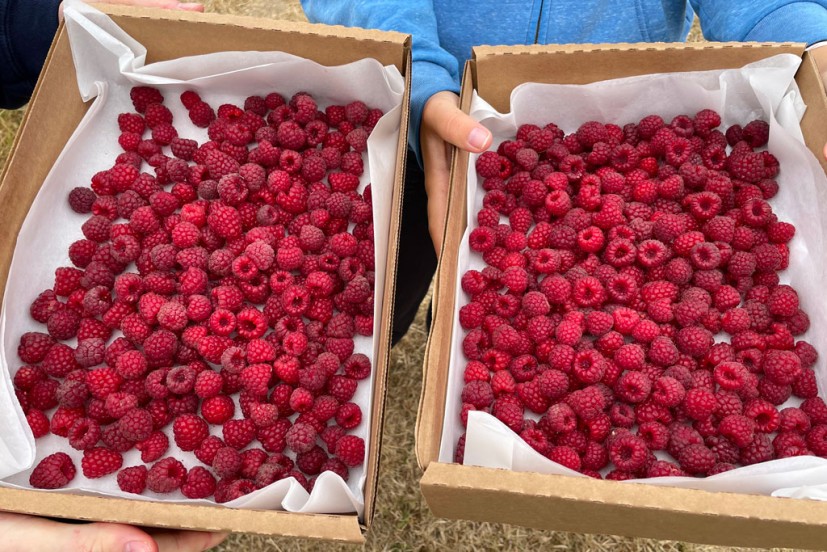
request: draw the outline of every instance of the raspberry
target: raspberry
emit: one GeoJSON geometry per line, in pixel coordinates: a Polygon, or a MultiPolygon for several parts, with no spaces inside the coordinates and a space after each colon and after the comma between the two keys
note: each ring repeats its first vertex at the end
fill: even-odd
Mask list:
{"type": "Polygon", "coordinates": [[[49,335],[37,332],[27,332],[22,335],[20,341],[17,352],[22,361],[29,364],[34,364],[42,362],[55,344],[55,340],[49,335]]]}
{"type": "Polygon", "coordinates": [[[183,414],[176,419],[173,424],[173,435],[176,443],[183,451],[192,451],[198,448],[203,441],[209,434],[209,429],[207,423],[201,418],[193,414],[183,414]]]}
{"type": "Polygon", "coordinates": [[[242,420],[230,420],[224,423],[222,434],[226,444],[240,450],[247,446],[255,437],[255,426],[252,420],[246,419],[242,420]]]}
{"type": "Polygon", "coordinates": [[[146,439],[134,445],[141,453],[141,460],[146,463],[154,462],[163,456],[169,447],[169,441],[166,435],[159,431],[155,431],[146,439]]]}
{"type": "Polygon", "coordinates": [[[751,147],[756,148],[763,146],[767,143],[769,136],[769,125],[767,122],[760,120],[754,120],[743,127],[742,134],[742,139],[748,143],[751,147]]]}
{"type": "Polygon", "coordinates": [[[88,478],[99,478],[117,471],[121,468],[123,461],[121,454],[115,451],[102,447],[94,447],[84,451],[81,465],[84,476],[88,478]]]}
{"type": "Polygon", "coordinates": [[[65,487],[74,477],[76,473],[76,469],[70,457],[61,451],[50,455],[42,459],[33,470],[29,478],[30,485],[35,488],[48,489],[54,489],[65,487]]]}
{"type": "Polygon", "coordinates": [[[767,303],[767,307],[770,313],[776,316],[787,317],[793,316],[799,308],[799,301],[798,296],[795,290],[789,286],[785,285],[781,285],[772,290],[767,303]]]}
{"type": "Polygon", "coordinates": [[[609,458],[619,469],[631,472],[635,471],[643,467],[649,455],[649,451],[644,440],[633,434],[622,434],[614,438],[609,442],[608,449],[609,458]]]}
{"type": "Polygon", "coordinates": [[[287,446],[292,450],[298,453],[306,452],[312,449],[315,444],[317,432],[313,427],[307,424],[303,424],[297,423],[288,430],[285,436],[287,446]]]}
{"type": "Polygon", "coordinates": [[[147,410],[139,408],[135,408],[126,413],[118,422],[119,431],[127,439],[134,442],[142,441],[146,439],[151,435],[153,428],[153,422],[152,417],[147,410]]]}
{"type": "Polygon", "coordinates": [[[178,460],[171,457],[167,457],[155,463],[148,471],[146,481],[146,486],[150,491],[158,493],[169,493],[181,487],[185,480],[187,471],[183,464],[178,460]]]}
{"type": "Polygon", "coordinates": [[[795,353],[790,351],[770,350],[764,355],[763,364],[764,375],[772,382],[779,385],[787,385],[796,381],[802,372],[801,363],[799,358],[795,353]]]}
{"type": "Polygon", "coordinates": [[[45,414],[41,411],[36,409],[29,409],[26,415],[27,422],[35,439],[47,435],[50,431],[50,425],[49,420],[45,414]]]}
{"type": "Polygon", "coordinates": [[[359,466],[363,463],[365,454],[365,444],[362,438],[350,435],[345,435],[337,441],[334,453],[346,466],[353,467],[359,466]]]}
{"type": "Polygon", "coordinates": [[[716,464],[716,456],[710,449],[701,444],[692,444],[683,448],[678,455],[678,461],[681,469],[690,474],[706,474],[716,464]]]}
{"type": "Polygon", "coordinates": [[[118,486],[124,492],[138,494],[142,494],[146,486],[146,482],[148,471],[146,466],[134,466],[125,468],[118,472],[117,478],[118,486]]]}
{"type": "Polygon", "coordinates": [[[717,405],[715,396],[711,391],[697,387],[687,390],[683,403],[683,407],[687,415],[691,418],[697,420],[704,420],[710,417],[713,413],[717,405]]]}

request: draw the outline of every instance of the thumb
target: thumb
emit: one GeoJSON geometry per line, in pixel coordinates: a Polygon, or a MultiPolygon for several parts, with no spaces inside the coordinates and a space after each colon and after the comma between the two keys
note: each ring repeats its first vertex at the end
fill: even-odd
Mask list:
{"type": "Polygon", "coordinates": [[[70,550],[85,550],[99,552],[157,552],[158,548],[153,538],[146,533],[132,526],[112,523],[64,523],[21,514],[0,513],[0,532],[3,536],[3,550],[19,551],[36,550],[40,552],[60,552],[70,550]]]}
{"type": "Polygon", "coordinates": [[[428,127],[444,141],[469,152],[481,152],[486,150],[490,145],[493,139],[491,132],[459,109],[457,95],[451,92],[446,91],[433,94],[424,107],[422,124],[428,127]]]}

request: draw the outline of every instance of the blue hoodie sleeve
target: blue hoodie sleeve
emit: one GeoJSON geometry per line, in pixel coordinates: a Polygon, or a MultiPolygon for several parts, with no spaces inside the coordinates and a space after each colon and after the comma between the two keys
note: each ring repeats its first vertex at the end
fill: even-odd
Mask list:
{"type": "Polygon", "coordinates": [[[412,48],[411,103],[411,118],[409,127],[408,142],[421,166],[419,132],[423,108],[427,100],[437,92],[445,90],[459,93],[459,69],[457,59],[440,46],[432,0],[410,0],[406,1],[380,0],[367,0],[356,2],[345,0],[302,0],[302,6],[310,21],[315,22],[373,29],[399,31],[413,36],[412,48]]]}
{"type": "Polygon", "coordinates": [[[29,101],[58,25],[58,8],[61,0],[0,0],[0,58],[0,108],[17,108],[29,101]]]}
{"type": "Polygon", "coordinates": [[[785,41],[804,42],[810,44],[827,39],[827,0],[800,1],[790,0],[781,0],[761,2],[739,2],[731,0],[691,0],[692,7],[699,16],[704,36],[709,40],[724,41],[785,41]]]}

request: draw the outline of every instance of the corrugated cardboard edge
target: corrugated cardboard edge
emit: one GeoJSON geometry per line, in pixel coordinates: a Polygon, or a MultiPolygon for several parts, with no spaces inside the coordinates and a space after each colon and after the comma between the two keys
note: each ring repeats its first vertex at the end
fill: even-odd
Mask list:
{"type": "MultiPolygon", "coordinates": [[[[469,154],[456,150],[453,161],[445,241],[436,277],[434,317],[425,353],[423,391],[417,420],[416,447],[418,464],[426,470],[420,484],[424,497],[435,516],[501,522],[547,529],[638,536],[744,546],[796,546],[815,549],[827,549],[827,503],[731,493],[714,493],[668,487],[622,484],[616,482],[487,469],[438,462],[450,350],[457,268],[453,257],[466,225],[465,184],[469,154]]],[[[466,64],[460,104],[467,113],[482,59],[497,83],[509,81],[503,65],[492,65],[492,60],[508,59],[508,65],[542,62],[547,68],[548,60],[535,54],[550,53],[567,54],[566,63],[596,63],[608,51],[625,53],[678,50],[725,52],[725,60],[738,60],[738,65],[722,65],[722,61],[682,55],[679,70],[700,70],[737,66],[779,53],[803,54],[803,45],[797,44],[732,44],[705,46],[673,44],[669,45],[482,47],[474,48],[474,58],[466,64]]],[[[823,163],[821,148],[827,139],[827,98],[813,57],[805,53],[797,80],[808,109],[802,124],[809,147],[823,163]]],[[[582,82],[582,73],[567,74],[572,82],[582,82]]],[[[535,80],[543,81],[545,74],[534,72],[535,80]]],[[[647,73],[635,65],[632,74],[647,73]]],[[[827,68],[827,49],[822,57],[827,68]]],[[[507,112],[507,101],[499,108],[507,112]]]]}
{"type": "MultiPolygon", "coordinates": [[[[415,429],[415,451],[419,467],[424,470],[431,461],[436,461],[439,455],[442,425],[445,413],[445,392],[450,361],[450,344],[452,337],[453,314],[455,302],[454,292],[456,277],[456,255],[466,224],[465,185],[468,160],[468,152],[453,148],[447,214],[443,231],[443,238],[432,293],[432,322],[424,353],[422,389],[415,429]]],[[[466,113],[470,111],[474,61],[467,61],[464,68],[459,107],[466,113]]]]}
{"type": "Polygon", "coordinates": [[[434,515],[447,518],[497,522],[582,533],[599,533],[646,537],[723,545],[827,549],[827,503],[822,502],[729,493],[713,493],[694,490],[530,473],[523,473],[451,464],[431,463],[421,481],[422,492],[434,515]]]}
{"type": "MultiPolygon", "coordinates": [[[[370,459],[367,472],[370,484],[366,484],[365,499],[365,525],[369,527],[373,517],[379,480],[379,465],[381,442],[381,435],[384,425],[384,406],[387,393],[387,380],[390,363],[394,299],[395,295],[399,236],[403,205],[405,169],[406,165],[408,117],[403,116],[400,125],[399,140],[397,146],[397,166],[394,180],[393,201],[389,232],[389,246],[382,314],[383,319],[380,334],[380,350],[388,351],[381,360],[381,373],[377,371],[373,401],[378,406],[373,409],[371,443],[377,443],[370,459]]],[[[407,86],[403,97],[402,114],[409,114],[410,94],[410,79],[406,79],[407,86]]],[[[404,75],[411,75],[411,59],[410,50],[408,47],[404,75]]]]}
{"type": "MultiPolygon", "coordinates": [[[[280,511],[240,510],[218,507],[130,501],[116,498],[68,495],[0,488],[0,510],[78,519],[121,522],[139,525],[291,536],[362,544],[374,512],[387,374],[390,356],[391,327],[388,321],[380,330],[380,350],[388,351],[377,361],[370,449],[366,456],[365,514],[363,525],[355,515],[298,514],[280,511]]],[[[140,41],[142,26],[150,25],[153,33],[164,33],[164,24],[192,24],[217,27],[231,33],[241,32],[245,29],[288,33],[289,47],[280,49],[299,55],[296,39],[311,34],[313,45],[328,40],[328,49],[334,54],[317,61],[330,65],[356,60],[354,48],[342,48],[351,40],[359,40],[359,59],[363,48],[377,54],[380,62],[396,66],[406,79],[396,173],[394,178],[393,207],[390,228],[392,246],[398,241],[404,173],[410,89],[410,36],[396,33],[276,21],[237,16],[228,16],[101,5],[116,23],[140,41]]],[[[36,129],[66,122],[48,110],[49,101],[41,95],[44,83],[58,81],[77,96],[76,85],[68,88],[64,81],[74,82],[74,71],[58,71],[53,62],[58,61],[63,68],[72,67],[66,32],[62,24],[53,41],[43,72],[38,80],[30,107],[25,114],[0,180],[0,221],[13,230],[0,234],[0,285],[4,286],[19,229],[37,190],[25,192],[15,188],[9,176],[16,159],[25,152],[40,182],[45,177],[77,121],[72,122],[59,133],[49,132],[45,134],[36,129]],[[61,137],[61,145],[54,144],[56,134],[61,137]]],[[[397,252],[395,246],[389,250],[385,300],[382,311],[390,317],[392,313],[397,252]]],[[[187,39],[175,34],[164,43],[168,46],[187,39]]],[[[209,47],[220,50],[220,41],[212,41],[209,47]]],[[[257,42],[264,50],[273,43],[257,42]]],[[[188,51],[179,55],[204,53],[188,51]]]]}

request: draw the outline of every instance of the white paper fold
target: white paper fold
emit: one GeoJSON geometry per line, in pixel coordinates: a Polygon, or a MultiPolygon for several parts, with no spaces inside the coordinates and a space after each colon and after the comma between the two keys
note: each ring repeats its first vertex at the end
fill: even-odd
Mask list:
{"type": "MultiPolygon", "coordinates": [[[[691,115],[704,108],[716,109],[722,116],[722,128],[760,118],[770,122],[769,150],[778,158],[781,168],[778,178],[780,192],[770,203],[780,219],[796,224],[797,233],[790,245],[790,267],[780,275],[782,282],[792,284],[799,293],[802,306],[811,318],[811,329],[802,337],[816,347],[821,356],[815,368],[820,394],[827,392],[827,331],[827,306],[822,297],[827,283],[827,220],[821,211],[827,203],[827,180],[817,160],[804,144],[799,121],[806,109],[793,79],[801,59],[785,53],[736,69],[687,73],[656,74],[581,85],[555,85],[527,83],[516,88],[511,95],[512,113],[501,114],[475,94],[470,115],[490,129],[495,136],[493,147],[514,136],[520,124],[553,122],[569,134],[589,119],[621,125],[637,121],[650,114],[660,114],[666,121],[679,114],[691,115]]],[[[704,479],[677,477],[636,480],[641,483],[733,492],[753,493],[827,500],[827,459],[801,456],[744,467],[704,479]]],[[[470,465],[576,476],[582,475],[544,458],[496,418],[482,412],[469,412],[463,463],[470,465]]],[[[471,300],[462,290],[458,277],[456,291],[459,299],[455,313],[445,417],[440,452],[440,462],[453,462],[454,446],[463,430],[459,415],[465,361],[461,347],[463,335],[458,318],[458,308],[471,300]]],[[[476,214],[482,206],[483,193],[474,169],[476,155],[470,155],[467,186],[468,226],[458,256],[458,274],[486,266],[481,257],[470,253],[467,236],[476,223],[476,214]]],[[[785,407],[801,403],[793,399],[785,407]]]]}
{"type": "MultiPolygon", "coordinates": [[[[66,0],[64,13],[82,98],[95,99],[42,186],[21,229],[0,312],[0,373],[0,421],[5,429],[0,435],[0,486],[27,487],[30,467],[50,453],[69,448],[65,439],[50,435],[35,442],[13,393],[10,375],[21,365],[16,353],[19,337],[26,331],[43,331],[43,327],[30,318],[28,308],[37,293],[52,286],[55,267],[69,266],[68,245],[82,237],[81,226],[85,218],[64,207],[69,190],[87,184],[94,173],[109,168],[121,151],[116,140],[120,133],[115,123],[118,113],[133,111],[128,90],[137,83],[155,86],[163,93],[180,136],[205,142],[207,132],[192,125],[178,97],[183,90],[195,90],[214,108],[223,103],[241,104],[247,96],[278,92],[288,98],[300,90],[311,92],[321,107],[359,100],[386,112],[371,134],[360,191],[372,182],[376,265],[375,334],[379,323],[384,286],[393,185],[404,82],[397,68],[368,59],[337,67],[328,67],[281,52],[225,52],[144,65],[146,49],[118,28],[107,16],[78,0],[66,0]]],[[[347,483],[330,471],[319,476],[310,495],[293,479],[283,480],[225,505],[232,507],[284,510],[307,513],[363,513],[365,468],[352,469],[347,483]]],[[[69,488],[51,492],[80,492],[137,499],[200,503],[186,499],[180,494],[139,496],[120,492],[114,476],[89,481],[80,474],[81,453],[69,449],[79,472],[69,488]]],[[[362,406],[364,421],[352,433],[363,438],[369,447],[369,424],[374,380],[372,376],[360,384],[353,401],[362,406]]],[[[356,351],[378,359],[378,340],[357,338],[356,351]]],[[[200,465],[192,453],[179,452],[174,445],[169,449],[189,467],[200,465]]],[[[138,451],[127,452],[123,466],[141,464],[138,451]]]]}

